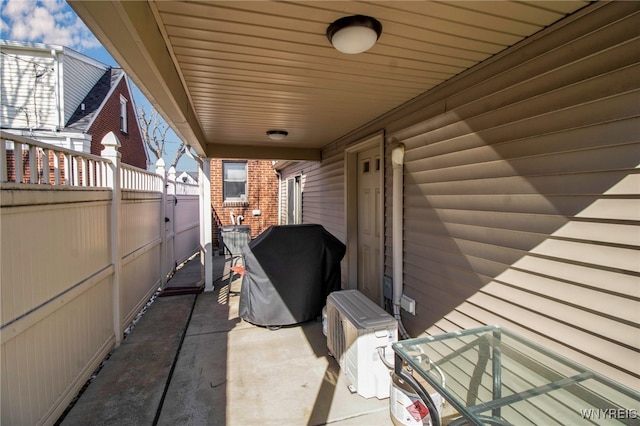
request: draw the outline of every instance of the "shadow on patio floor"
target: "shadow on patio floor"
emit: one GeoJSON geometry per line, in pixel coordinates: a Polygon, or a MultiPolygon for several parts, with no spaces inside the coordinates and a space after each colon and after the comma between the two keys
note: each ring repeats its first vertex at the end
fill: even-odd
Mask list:
{"type": "MultiPolygon", "coordinates": [[[[224,277],[217,280],[215,292],[158,298],[117,350],[112,355],[61,424],[65,426],[82,425],[300,425],[391,425],[387,400],[365,399],[348,391],[346,377],[341,373],[335,360],[328,356],[321,323],[312,321],[299,326],[270,330],[244,322],[238,316],[238,295],[229,293],[227,276],[229,265],[222,256],[214,256],[214,277],[224,277]]],[[[169,286],[192,285],[201,265],[197,257],[173,276],[169,286]]],[[[232,290],[239,290],[240,279],[232,283],[232,290]]]]}

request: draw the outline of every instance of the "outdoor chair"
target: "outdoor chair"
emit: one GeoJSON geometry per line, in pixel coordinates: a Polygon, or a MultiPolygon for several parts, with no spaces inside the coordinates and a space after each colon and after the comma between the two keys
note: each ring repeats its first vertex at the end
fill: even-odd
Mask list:
{"type": "Polygon", "coordinates": [[[228,283],[228,293],[231,295],[237,295],[241,292],[231,290],[231,286],[234,279],[238,276],[243,277],[245,272],[243,258],[243,254],[235,254],[228,248],[223,241],[223,247],[224,253],[230,253],[230,263],[228,283]]]}

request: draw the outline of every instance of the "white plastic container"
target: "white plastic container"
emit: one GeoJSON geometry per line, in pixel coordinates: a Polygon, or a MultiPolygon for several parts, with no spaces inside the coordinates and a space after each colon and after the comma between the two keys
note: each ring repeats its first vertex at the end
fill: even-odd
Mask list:
{"type": "MultiPolygon", "coordinates": [[[[392,421],[395,426],[432,426],[432,421],[431,414],[425,404],[410,386],[395,374],[392,374],[391,380],[390,397],[390,416],[392,421]]],[[[442,419],[442,412],[443,400],[440,394],[434,392],[430,396],[438,412],[438,418],[442,419]]]]}

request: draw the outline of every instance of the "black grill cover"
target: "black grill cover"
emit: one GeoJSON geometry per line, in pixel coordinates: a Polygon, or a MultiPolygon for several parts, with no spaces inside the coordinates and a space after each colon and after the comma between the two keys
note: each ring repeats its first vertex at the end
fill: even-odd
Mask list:
{"type": "Polygon", "coordinates": [[[264,326],[281,326],[295,324],[318,318],[330,292],[339,290],[341,286],[341,276],[340,263],[345,254],[346,246],[320,225],[286,225],[270,227],[246,246],[243,252],[245,272],[243,276],[240,295],[239,314],[242,319],[254,324],[264,326]]]}

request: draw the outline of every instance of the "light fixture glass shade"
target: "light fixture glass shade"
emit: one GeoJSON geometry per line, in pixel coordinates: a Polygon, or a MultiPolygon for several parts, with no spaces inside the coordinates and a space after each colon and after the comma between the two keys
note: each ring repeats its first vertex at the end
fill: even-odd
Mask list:
{"type": "Polygon", "coordinates": [[[266,133],[269,138],[273,140],[282,140],[286,138],[288,134],[288,132],[284,130],[268,130],[266,133]]]}
{"type": "Polygon", "coordinates": [[[355,15],[341,18],[330,24],[327,30],[327,37],[332,44],[338,51],[348,54],[355,54],[364,52],[371,48],[379,38],[382,31],[382,25],[376,19],[362,15],[355,15]]]}
{"type": "Polygon", "coordinates": [[[364,52],[370,49],[374,45],[377,40],[377,35],[373,29],[365,27],[347,27],[338,31],[333,35],[332,42],[333,46],[340,52],[348,54],[355,54],[364,52]]]}

